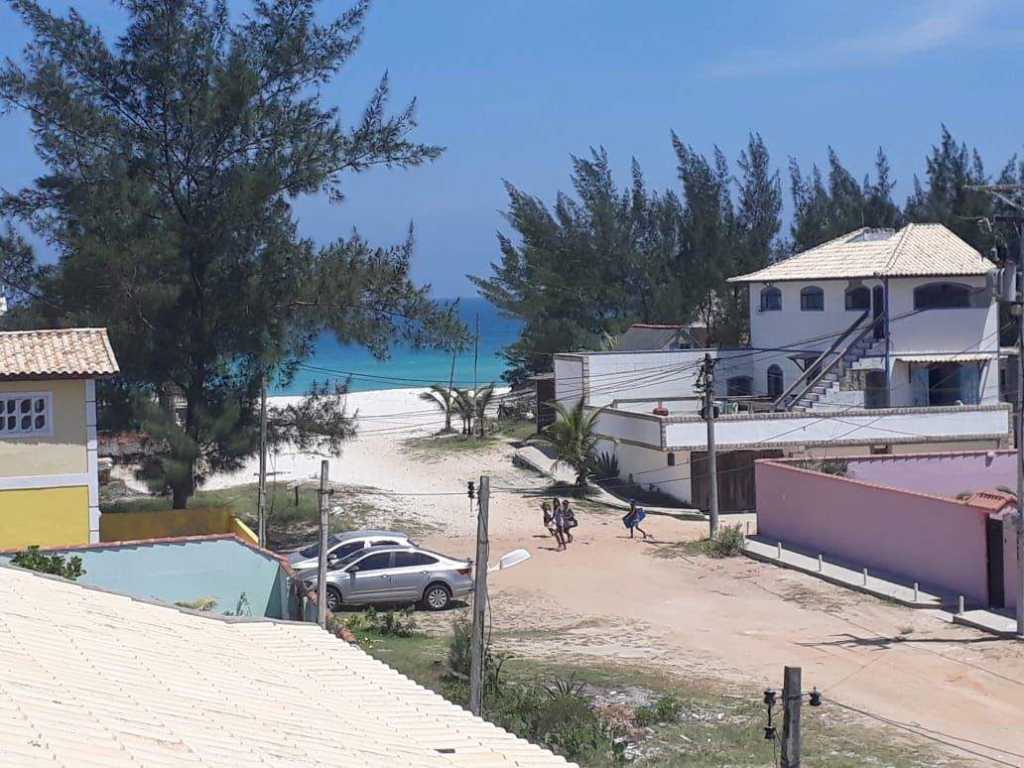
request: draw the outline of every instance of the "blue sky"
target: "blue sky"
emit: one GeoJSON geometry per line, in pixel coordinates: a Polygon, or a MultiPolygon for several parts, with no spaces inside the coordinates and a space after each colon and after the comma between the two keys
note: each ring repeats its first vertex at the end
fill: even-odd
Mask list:
{"type": "MultiPolygon", "coordinates": [[[[805,165],[824,161],[827,145],[833,146],[856,176],[868,171],[879,144],[889,153],[901,203],[945,122],[957,137],[979,147],[992,172],[1024,144],[1019,50],[1024,42],[1024,19],[1012,2],[981,0],[837,3],[649,0],[645,2],[565,0],[379,0],[370,13],[363,47],[323,96],[354,119],[381,73],[390,70],[396,108],[415,95],[419,101],[419,139],[448,147],[443,157],[431,166],[410,171],[380,170],[347,179],[347,200],[339,207],[317,197],[297,202],[303,232],[322,242],[349,233],[353,226],[378,244],[399,241],[411,220],[417,230],[416,278],[431,283],[437,296],[469,295],[465,272],[484,273],[498,254],[495,233],[503,227],[504,179],[547,200],[568,185],[568,156],[603,144],[624,181],[631,155],[638,157],[652,187],[677,187],[669,130],[704,152],[718,144],[733,159],[752,130],[762,133],[780,169],[794,155],[805,165]]],[[[23,116],[0,117],[0,185],[11,190],[29,182],[40,169],[23,116]]],[[[114,34],[121,18],[103,0],[46,3],[57,11],[73,5],[114,34]]],[[[4,55],[17,56],[27,37],[9,9],[1,7],[0,30],[4,55]]]]}

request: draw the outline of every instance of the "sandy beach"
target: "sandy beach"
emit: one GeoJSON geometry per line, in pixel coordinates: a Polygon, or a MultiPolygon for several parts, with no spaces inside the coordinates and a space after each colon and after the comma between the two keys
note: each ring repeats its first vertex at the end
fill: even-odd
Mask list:
{"type": "MultiPolygon", "coordinates": [[[[527,489],[543,487],[542,477],[512,467],[512,448],[505,442],[492,443],[479,449],[455,452],[430,452],[417,448],[415,441],[439,432],[445,424],[443,414],[435,407],[419,398],[422,388],[409,388],[350,393],[346,399],[348,411],[358,415],[359,432],[357,437],[345,443],[340,457],[297,452],[286,448],[269,456],[268,465],[274,482],[314,481],[319,478],[321,460],[329,460],[329,476],[332,483],[366,488],[365,498],[385,511],[375,524],[387,525],[388,510],[396,517],[419,520],[426,526],[453,535],[469,534],[475,530],[475,518],[470,515],[466,491],[468,480],[477,481],[483,472],[489,472],[495,487],[527,489]]],[[[258,457],[252,457],[240,471],[213,476],[203,485],[204,489],[218,489],[255,482],[258,469],[258,457]]],[[[271,397],[270,406],[283,406],[300,399],[295,397],[271,397]]],[[[517,496],[510,496],[518,506],[524,502],[517,496]]],[[[507,522],[523,518],[510,515],[507,522]]],[[[504,521],[501,529],[511,532],[504,521]]]]}

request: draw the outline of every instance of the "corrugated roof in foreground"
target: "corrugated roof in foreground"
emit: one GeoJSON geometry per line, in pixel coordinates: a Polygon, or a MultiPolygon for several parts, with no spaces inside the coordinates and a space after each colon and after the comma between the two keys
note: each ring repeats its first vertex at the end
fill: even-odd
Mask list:
{"type": "Polygon", "coordinates": [[[0,734],[0,765],[66,767],[179,766],[238,768],[242,766],[357,766],[361,768],[566,766],[564,759],[515,737],[456,706],[312,624],[216,619],[132,599],[9,567],[0,567],[0,734]]]}
{"type": "Polygon", "coordinates": [[[996,268],[994,264],[944,226],[940,224],[909,224],[897,231],[861,228],[752,273],[731,278],[729,282],[750,282],[881,277],[944,276],[982,275],[996,268]]]}
{"type": "Polygon", "coordinates": [[[73,328],[23,331],[0,332],[0,378],[37,377],[47,376],[64,377],[91,377],[118,373],[118,365],[104,328],[73,328]]]}

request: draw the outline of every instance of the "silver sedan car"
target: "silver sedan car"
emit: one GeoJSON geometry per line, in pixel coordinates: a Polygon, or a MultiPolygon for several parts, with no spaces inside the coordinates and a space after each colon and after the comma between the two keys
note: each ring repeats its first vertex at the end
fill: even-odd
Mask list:
{"type": "MultiPolygon", "coordinates": [[[[472,565],[469,560],[454,558],[410,545],[366,548],[332,564],[327,572],[327,608],[334,612],[344,605],[393,604],[412,603],[421,604],[431,610],[444,610],[453,599],[467,597],[473,590],[472,565]]],[[[307,589],[315,589],[318,579],[315,573],[302,573],[303,582],[307,589]]]]}

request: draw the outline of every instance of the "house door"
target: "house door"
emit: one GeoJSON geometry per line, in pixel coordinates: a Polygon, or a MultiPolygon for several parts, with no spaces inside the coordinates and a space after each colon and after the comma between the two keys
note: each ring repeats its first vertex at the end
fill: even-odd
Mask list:
{"type": "Polygon", "coordinates": [[[1004,574],[1003,569],[1003,523],[1002,519],[986,518],[987,569],[989,608],[1005,608],[1004,574]]]}
{"type": "MultiPolygon", "coordinates": [[[[755,508],[755,460],[763,458],[780,458],[784,453],[776,448],[758,451],[730,451],[720,452],[717,456],[719,511],[726,512],[748,511],[755,508]]],[[[707,452],[694,450],[691,454],[691,503],[701,510],[707,510],[709,506],[709,480],[707,470],[707,452]]]]}
{"type": "Polygon", "coordinates": [[[885,312],[885,294],[883,286],[874,286],[872,294],[872,315],[874,323],[874,338],[877,340],[885,337],[885,322],[883,316],[885,312]]]}

